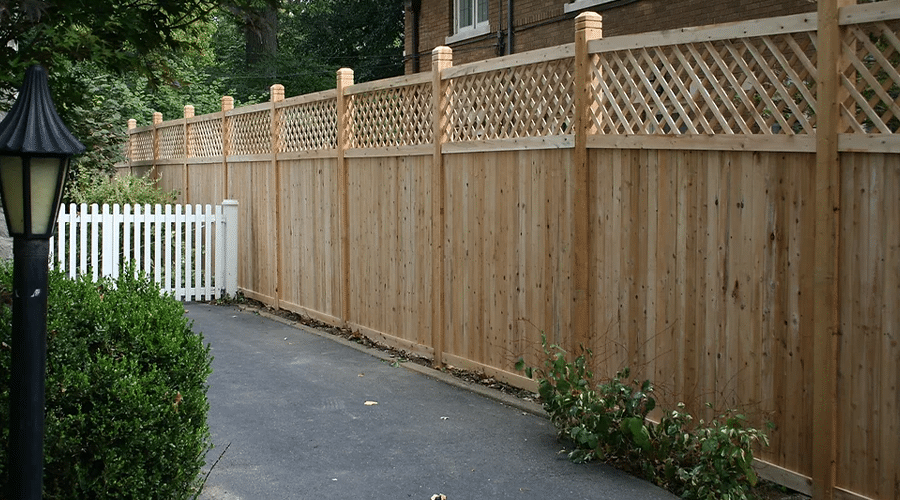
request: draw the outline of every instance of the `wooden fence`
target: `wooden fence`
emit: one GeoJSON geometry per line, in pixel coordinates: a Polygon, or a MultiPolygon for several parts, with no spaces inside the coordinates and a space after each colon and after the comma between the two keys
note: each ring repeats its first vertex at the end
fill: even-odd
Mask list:
{"type": "Polygon", "coordinates": [[[432,72],[354,85],[351,70],[340,70],[335,90],[286,99],[277,84],[268,103],[234,109],[226,96],[221,112],[196,117],[188,106],[184,118],[130,129],[130,170],[138,174],[152,169],[164,189],[179,189],[184,202],[203,203],[228,197],[241,202],[239,284],[248,296],[334,324],[347,325],[390,344],[531,388],[513,366],[519,356],[538,364],[541,333],[570,350],[583,343],[594,351],[594,372],[605,377],[626,366],[657,385],[663,404],[685,401],[696,414],[709,417],[702,404],[738,409],[775,424],[770,447],[759,453],[762,475],[820,498],[900,498],[900,180],[900,39],[900,1],[847,5],[847,0],[819,1],[819,13],[604,39],[599,15],[580,15],[573,44],[454,67],[450,49],[435,49],[432,72]]]}
{"type": "Polygon", "coordinates": [[[144,273],[160,285],[163,292],[172,294],[177,300],[212,300],[237,292],[237,225],[238,203],[232,200],[225,200],[224,204],[215,206],[167,205],[76,205],[62,206],[57,222],[57,232],[51,244],[57,268],[72,276],[90,275],[95,282],[100,276],[117,278],[129,263],[136,272],[144,273]]]}

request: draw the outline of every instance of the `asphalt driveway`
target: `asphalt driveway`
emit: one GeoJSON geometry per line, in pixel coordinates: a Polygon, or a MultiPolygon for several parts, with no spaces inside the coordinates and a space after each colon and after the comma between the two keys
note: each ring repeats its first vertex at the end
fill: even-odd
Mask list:
{"type": "Polygon", "coordinates": [[[233,307],[187,304],[187,313],[212,349],[214,371],[209,380],[210,426],[215,448],[209,453],[207,468],[229,447],[210,474],[201,500],[290,499],[427,499],[442,493],[448,500],[477,499],[586,499],[597,500],[672,499],[676,497],[652,485],[602,464],[573,465],[566,457],[549,421],[522,409],[420,373],[427,369],[396,366],[376,356],[384,356],[323,334],[233,307]]]}

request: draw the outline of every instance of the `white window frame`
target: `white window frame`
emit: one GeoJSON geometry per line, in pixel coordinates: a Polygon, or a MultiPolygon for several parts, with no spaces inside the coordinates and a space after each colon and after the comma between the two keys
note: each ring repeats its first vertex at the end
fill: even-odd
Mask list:
{"type": "Polygon", "coordinates": [[[568,2],[564,5],[564,12],[567,13],[585,9],[591,7],[611,2],[616,0],[576,0],[568,2]]]}
{"type": "Polygon", "coordinates": [[[454,0],[452,16],[453,16],[453,35],[446,37],[445,43],[449,44],[463,40],[487,34],[491,32],[489,17],[484,19],[479,19],[478,0],[454,0]],[[462,26],[459,25],[460,15],[460,5],[468,2],[472,9],[473,24],[462,26]]]}

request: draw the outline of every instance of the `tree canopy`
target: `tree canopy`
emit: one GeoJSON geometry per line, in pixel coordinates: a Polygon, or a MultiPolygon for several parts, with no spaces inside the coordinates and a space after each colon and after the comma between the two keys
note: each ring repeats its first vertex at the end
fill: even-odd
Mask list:
{"type": "Polygon", "coordinates": [[[354,69],[357,83],[402,74],[403,0],[0,0],[0,110],[8,109],[29,65],[40,64],[48,69],[51,90],[58,111],[72,131],[89,150],[73,164],[76,179],[99,172],[112,172],[114,163],[121,161],[126,119],[136,118],[139,124],[149,124],[153,111],[161,111],[165,119],[180,118],[184,104],[192,104],[199,115],[219,110],[220,96],[233,95],[238,106],[268,99],[268,88],[275,83],[283,84],[288,97],[335,87],[335,71],[342,66],[354,69]]]}
{"type": "Polygon", "coordinates": [[[402,74],[403,1],[399,0],[152,0],[0,0],[0,99],[10,100],[28,66],[38,63],[47,67],[58,105],[84,107],[92,100],[75,76],[85,77],[86,72],[110,74],[157,106],[175,100],[201,107],[218,102],[196,88],[203,85],[214,94],[233,93],[238,102],[253,102],[264,97],[271,83],[285,84],[287,96],[333,87],[335,70],[344,66],[355,70],[356,81],[366,81],[402,74]]]}
{"type": "Polygon", "coordinates": [[[0,0],[0,59],[5,63],[0,66],[0,84],[4,90],[15,89],[28,66],[35,64],[43,64],[51,74],[57,73],[65,63],[89,62],[110,72],[136,72],[147,77],[155,84],[166,78],[169,69],[159,57],[161,51],[171,54],[183,54],[196,47],[193,38],[198,22],[203,21],[218,6],[219,0],[56,0],[0,0]]]}
{"type": "Polygon", "coordinates": [[[249,9],[228,9],[232,17],[223,16],[218,20],[214,45],[217,58],[212,74],[221,79],[231,94],[241,103],[265,98],[269,86],[274,83],[284,84],[286,95],[291,96],[335,87],[335,71],[342,67],[353,68],[356,82],[369,81],[403,74],[403,0],[282,0],[276,5],[259,6],[249,9]]]}
{"type": "Polygon", "coordinates": [[[86,153],[73,162],[73,177],[78,181],[81,173],[111,172],[114,164],[121,159],[126,117],[131,114],[148,115],[147,104],[150,96],[164,95],[167,88],[179,87],[186,61],[195,60],[209,39],[207,20],[222,0],[0,0],[0,109],[6,109],[11,105],[26,69],[33,64],[40,64],[47,68],[50,78],[50,87],[57,110],[71,130],[87,147],[86,153]]]}

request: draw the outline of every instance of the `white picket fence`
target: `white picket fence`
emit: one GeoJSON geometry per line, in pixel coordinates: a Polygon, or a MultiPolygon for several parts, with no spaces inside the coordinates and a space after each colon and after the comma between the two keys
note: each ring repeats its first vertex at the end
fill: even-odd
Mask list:
{"type": "Polygon", "coordinates": [[[159,284],[164,292],[171,293],[178,300],[210,300],[226,294],[234,295],[237,290],[237,246],[238,201],[226,200],[220,205],[133,205],[63,205],[60,210],[55,240],[51,241],[52,260],[72,277],[89,274],[96,280],[101,276],[117,278],[129,261],[135,265],[135,272],[145,272],[159,284]]]}

